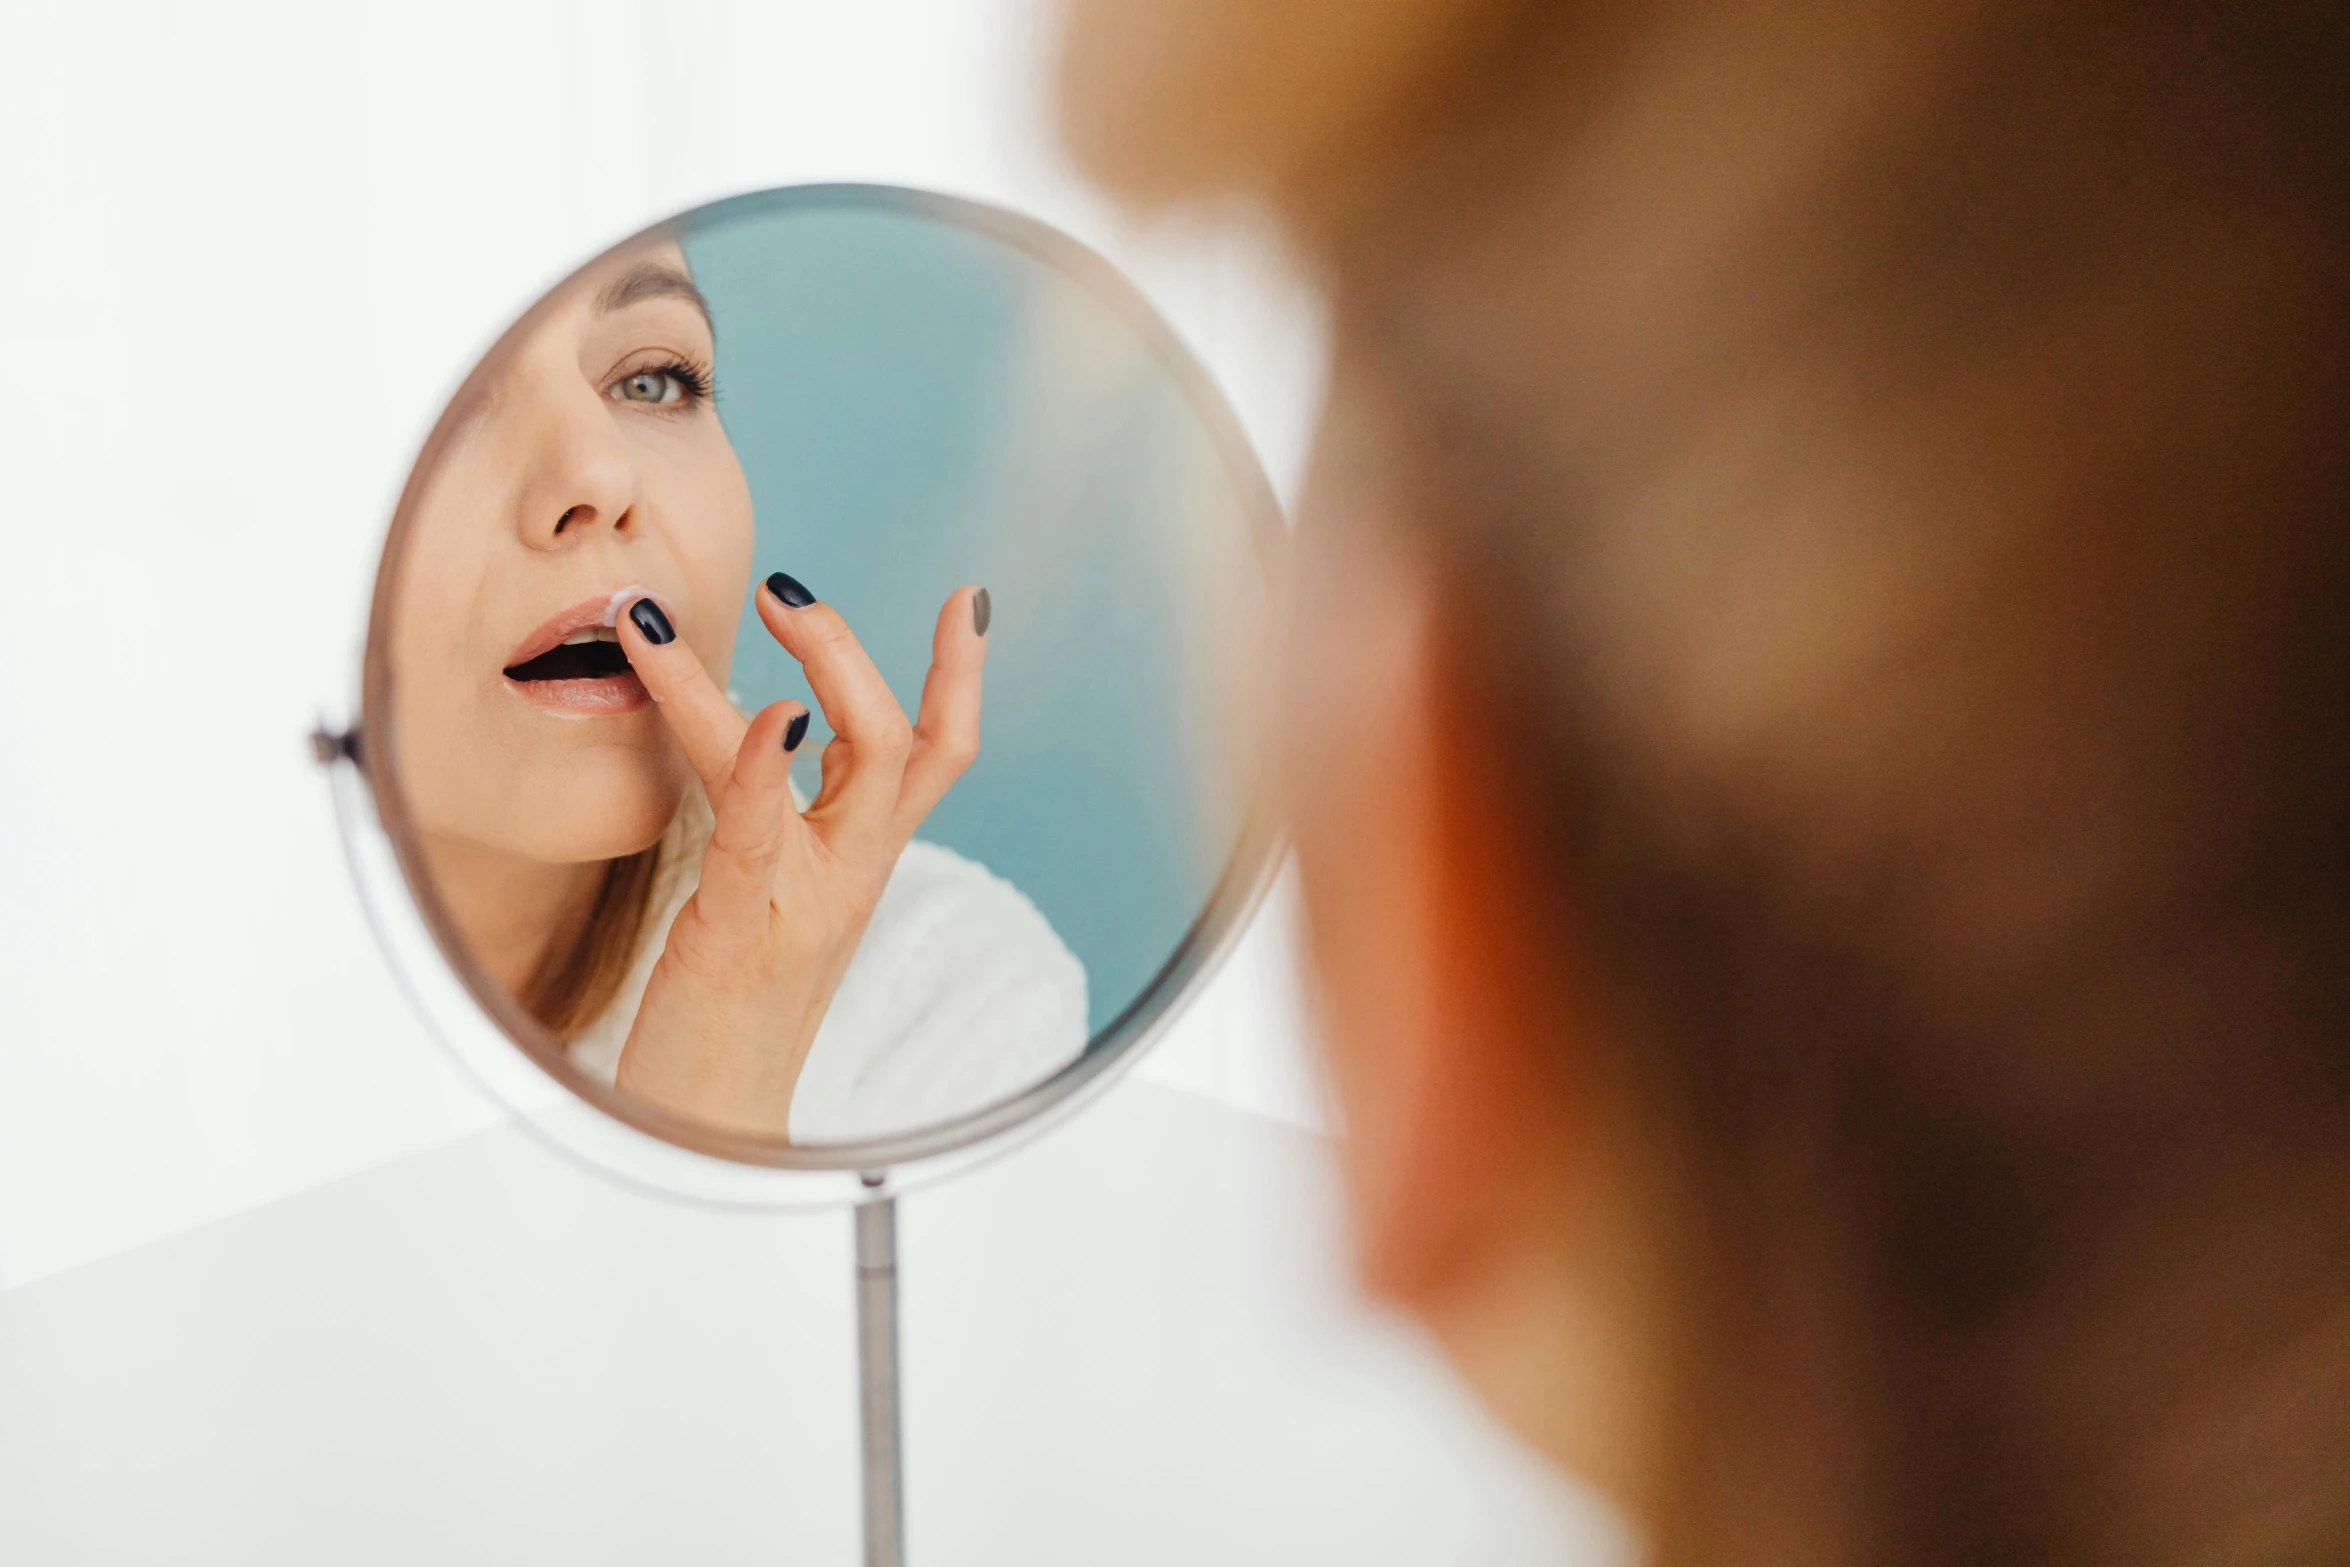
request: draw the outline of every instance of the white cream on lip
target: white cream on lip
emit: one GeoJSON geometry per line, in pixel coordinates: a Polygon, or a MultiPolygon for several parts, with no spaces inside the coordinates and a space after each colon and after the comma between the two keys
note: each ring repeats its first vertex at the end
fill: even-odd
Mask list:
{"type": "Polygon", "coordinates": [[[606,629],[615,628],[620,614],[626,605],[640,598],[650,598],[675,620],[673,608],[664,597],[648,587],[639,584],[626,587],[615,592],[608,601],[601,623],[606,629]]]}
{"type": "MultiPolygon", "coordinates": [[[[588,695],[593,687],[607,683],[600,681],[566,681],[557,683],[566,688],[561,701],[549,702],[544,695],[533,694],[533,699],[552,717],[581,720],[617,711],[625,711],[633,705],[634,696],[617,693],[588,695]]],[[[625,606],[639,599],[650,598],[668,612],[670,607],[664,597],[643,584],[633,584],[610,595],[602,615],[600,629],[607,633],[615,632],[620,613],[625,606]]],[[[605,639],[580,632],[565,638],[562,645],[605,639]]]]}

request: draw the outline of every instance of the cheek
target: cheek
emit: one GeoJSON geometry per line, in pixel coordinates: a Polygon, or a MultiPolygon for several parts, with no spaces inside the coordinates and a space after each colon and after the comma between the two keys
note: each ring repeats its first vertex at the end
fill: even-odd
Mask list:
{"type": "Polygon", "coordinates": [[[737,621],[747,594],[754,549],[753,509],[747,484],[733,450],[715,430],[704,443],[698,443],[674,471],[675,502],[663,509],[671,516],[671,546],[703,626],[696,646],[714,677],[723,681],[730,667],[737,621]]]}
{"type": "Polygon", "coordinates": [[[1390,965],[1384,961],[1379,919],[1367,912],[1364,901],[1389,894],[1378,875],[1364,866],[1365,848],[1359,824],[1334,809],[1332,802],[1309,795],[1298,798],[1298,825],[1294,835],[1307,927],[1307,952],[1312,964],[1323,1049],[1350,1125],[1359,1126],[1365,1102],[1364,1073],[1381,1054],[1381,1019],[1389,1015],[1390,965]]]}
{"type": "Polygon", "coordinates": [[[452,462],[436,476],[403,551],[391,642],[393,663],[404,688],[427,687],[446,699],[451,682],[478,677],[479,670],[507,649],[488,649],[486,620],[498,589],[491,562],[502,526],[497,511],[483,499],[506,494],[499,472],[477,463],[452,462]]]}
{"type": "Polygon", "coordinates": [[[445,698],[450,681],[470,669],[484,637],[478,622],[478,607],[465,584],[447,580],[444,573],[426,579],[411,573],[403,585],[392,642],[393,665],[404,685],[432,688],[437,696],[445,698]]]}
{"type": "Polygon", "coordinates": [[[1326,1053],[1352,1128],[1368,1141],[1380,1141],[1377,1108],[1390,1102],[1391,1079],[1409,1057],[1408,1041],[1427,1024],[1427,894],[1415,872],[1423,859],[1413,846],[1414,825],[1397,809],[1396,792],[1382,784],[1394,757],[1341,750],[1326,752],[1314,786],[1299,785],[1294,833],[1326,1053]]]}
{"type": "Polygon", "coordinates": [[[1410,1042],[1429,1022],[1428,954],[1432,902],[1427,880],[1430,826],[1423,811],[1430,754],[1428,709],[1416,684],[1420,623],[1410,595],[1391,584],[1348,580],[1296,616],[1290,645],[1282,759],[1327,1057],[1357,1147],[1381,1146],[1412,1056],[1410,1042]]]}
{"type": "Polygon", "coordinates": [[[398,727],[406,782],[417,794],[417,809],[429,815],[457,809],[452,799],[465,794],[478,769],[482,686],[499,656],[485,650],[485,637],[478,622],[480,584],[477,563],[434,554],[420,538],[396,606],[389,656],[394,678],[394,721],[398,727]]]}

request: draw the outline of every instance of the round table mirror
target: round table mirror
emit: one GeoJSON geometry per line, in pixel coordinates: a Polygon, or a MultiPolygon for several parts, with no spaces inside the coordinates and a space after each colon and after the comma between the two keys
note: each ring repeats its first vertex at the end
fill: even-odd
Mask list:
{"type": "Polygon", "coordinates": [[[474,366],[428,436],[394,512],[373,598],[356,722],[319,731],[362,898],[412,994],[465,1062],[530,1128],[606,1172],[674,1194],[733,1203],[854,1201],[867,1562],[902,1561],[894,1196],[910,1176],[947,1170],[1071,1110],[1161,1031],[1240,927],[1274,859],[1247,713],[1267,571],[1285,533],[1268,485],[1226,404],[1162,320],[1106,261],[1035,221],[961,200],[864,185],[769,190],[694,210],[612,247],[548,291],[474,366]]]}
{"type": "Polygon", "coordinates": [[[770,190],[697,209],[610,248],[547,292],[481,358],[430,433],[402,494],[384,548],[365,650],[359,724],[323,743],[345,775],[354,862],[405,974],[461,1052],[521,1116],[569,1149],[630,1178],[725,1201],[806,1201],[948,1165],[1075,1101],[1145,1045],[1234,934],[1272,860],[1247,717],[1258,611],[1284,530],[1268,485],[1226,404],[1165,323],[1108,262],[1036,221],[962,200],[868,185],[770,190]]]}

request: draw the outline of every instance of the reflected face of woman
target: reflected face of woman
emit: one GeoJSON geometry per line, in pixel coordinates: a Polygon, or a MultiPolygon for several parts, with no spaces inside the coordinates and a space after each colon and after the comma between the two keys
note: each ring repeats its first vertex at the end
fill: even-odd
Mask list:
{"type": "Polygon", "coordinates": [[[752,505],[743,472],[710,401],[714,340],[706,309],[676,245],[661,242],[606,259],[549,299],[527,330],[494,351],[422,493],[401,567],[391,646],[400,767],[419,827],[430,838],[551,864],[610,859],[648,848],[673,817],[691,772],[605,621],[630,590],[655,596],[716,681],[725,682],[752,562],[752,505]]]}

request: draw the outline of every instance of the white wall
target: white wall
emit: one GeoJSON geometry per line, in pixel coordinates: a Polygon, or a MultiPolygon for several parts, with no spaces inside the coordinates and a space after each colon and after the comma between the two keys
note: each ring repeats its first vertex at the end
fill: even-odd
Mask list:
{"type": "MultiPolygon", "coordinates": [[[[918,184],[1007,203],[1065,227],[1129,266],[1226,385],[1284,494],[1292,493],[1319,386],[1314,316],[1261,246],[1244,235],[1130,233],[1059,164],[1049,142],[1044,53],[1051,19],[1027,0],[636,3],[129,4],[11,0],[0,11],[0,505],[0,1287],[27,1281],[438,1143],[496,1119],[408,1013],[362,927],[303,737],[322,708],[349,699],[373,560],[399,479],[440,402],[480,349],[537,290],[607,241],[699,199],[769,184],[848,177],[918,184]]],[[[1269,1112],[1312,1120],[1317,1105],[1287,966],[1286,896],[1147,1071],[1269,1112]]]]}

